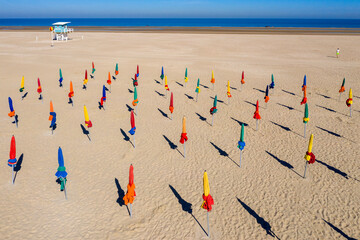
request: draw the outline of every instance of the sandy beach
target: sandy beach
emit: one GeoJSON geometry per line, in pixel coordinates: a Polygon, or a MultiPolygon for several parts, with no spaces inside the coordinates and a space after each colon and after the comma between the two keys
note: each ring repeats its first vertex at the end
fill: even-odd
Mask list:
{"type": "Polygon", "coordinates": [[[360,36],[336,35],[251,34],[141,33],[75,32],[69,42],[55,42],[54,47],[50,47],[50,33],[31,31],[0,31],[0,92],[1,96],[0,153],[1,157],[0,174],[0,239],[207,239],[206,210],[200,208],[202,201],[204,169],[208,172],[210,187],[215,203],[210,214],[211,239],[360,239],[360,147],[360,36]],[[130,142],[130,110],[133,99],[132,79],[138,64],[140,68],[138,92],[139,105],[136,120],[136,149],[130,142]],[[134,165],[136,193],[132,219],[121,199],[128,183],[129,166],[134,165]],[[58,146],[62,148],[68,176],[67,189],[68,201],[56,181],[58,146]],[[23,156],[16,172],[15,185],[11,184],[11,168],[7,166],[11,135],[16,137],[17,157],[23,156]],[[114,73],[115,63],[119,63],[119,74],[107,96],[106,110],[99,110],[98,105],[108,72],[114,73]],[[301,87],[305,73],[307,77],[307,90],[310,120],[307,126],[307,138],[303,137],[303,111],[301,87]],[[167,76],[170,90],[174,95],[174,115],[170,121],[169,93],[166,98],[160,75],[162,65],[167,76]],[[317,161],[307,167],[307,179],[303,179],[305,159],[310,133],[314,134],[313,151],[317,161]],[[186,159],[182,157],[183,147],[179,142],[183,115],[187,117],[187,130],[189,139],[186,145],[186,159]],[[80,124],[84,124],[83,104],[86,104],[93,126],[90,130],[91,141],[83,134],[80,124]],[[51,99],[57,114],[57,128],[52,136],[49,126],[49,103],[51,99]],[[238,143],[240,135],[241,123],[245,123],[245,148],[240,169],[238,143]],[[90,73],[92,61],[96,65],[95,79],[89,79],[86,90],[81,89],[85,69],[90,73]],[[264,92],[271,79],[274,73],[275,89],[265,110],[264,92]],[[19,122],[18,129],[9,117],[8,97],[12,97],[19,122]],[[253,117],[256,100],[259,100],[261,119],[258,132],[253,117]],[[354,93],[351,119],[345,102],[350,86],[354,93]],[[219,101],[213,127],[209,111],[216,94],[219,101]],[[69,81],[74,83],[74,106],[68,105],[69,81]],[[25,91],[29,93],[22,101],[19,89],[22,76],[25,76],[25,91]],[[37,77],[41,80],[44,102],[38,100],[37,77]],[[344,76],[346,91],[339,102],[339,90],[344,76]],[[195,103],[197,78],[201,81],[199,100],[195,103]],[[227,80],[231,85],[232,100],[227,104],[227,80]],[[59,88],[59,68],[63,69],[64,87],[59,88]],[[212,69],[215,74],[216,83],[213,91],[210,81],[212,69]],[[184,84],[184,70],[187,67],[189,80],[185,89],[184,84]],[[241,71],[245,72],[245,84],[240,91],[241,71]],[[341,49],[340,58],[334,57],[337,47],[341,49]]]}

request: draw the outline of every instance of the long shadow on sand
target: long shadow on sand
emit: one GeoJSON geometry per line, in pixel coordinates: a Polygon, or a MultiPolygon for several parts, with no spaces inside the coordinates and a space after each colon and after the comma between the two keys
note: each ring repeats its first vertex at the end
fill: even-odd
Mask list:
{"type": "Polygon", "coordinates": [[[14,168],[15,173],[16,171],[14,178],[14,184],[18,173],[21,169],[22,161],[23,163],[23,158],[24,154],[21,154],[17,162],[15,167],[14,168]]]}
{"type": "Polygon", "coordinates": [[[155,90],[156,93],[160,96],[164,97],[165,95],[155,90]]]}
{"type": "Polygon", "coordinates": [[[258,91],[262,93],[265,93],[265,91],[257,88],[253,88],[253,89],[258,91]]]}
{"type": "Polygon", "coordinates": [[[295,110],[295,108],[291,107],[290,106],[278,103],[277,104],[290,110],[295,110]]]}
{"type": "Polygon", "coordinates": [[[131,143],[134,148],[134,145],[126,133],[121,127],[120,130],[124,138],[122,139],[125,141],[127,141],[131,143]]]}
{"type": "Polygon", "coordinates": [[[271,123],[281,128],[286,131],[291,132],[301,137],[304,137],[299,134],[293,131],[288,127],[281,125],[272,121],[270,121],[271,123]]]}
{"type": "Polygon", "coordinates": [[[323,221],[329,225],[330,227],[341,235],[343,235],[341,236],[348,240],[357,240],[354,238],[350,237],[341,230],[329,222],[323,219],[323,221]]]}
{"type": "Polygon", "coordinates": [[[328,96],[323,94],[318,93],[314,93],[316,94],[323,97],[327,99],[331,99],[332,98],[328,96]]]}
{"type": "Polygon", "coordinates": [[[315,163],[319,163],[324,166],[328,168],[329,170],[334,172],[334,173],[338,174],[343,177],[347,179],[351,178],[357,181],[359,181],[359,180],[350,176],[346,173],[332,166],[327,164],[328,163],[323,162],[318,159],[316,159],[315,163]]]}
{"type": "Polygon", "coordinates": [[[297,96],[295,93],[282,89],[282,91],[288,94],[295,96],[297,96]]]}
{"type": "Polygon", "coordinates": [[[186,202],[172,186],[173,185],[169,185],[169,187],[175,196],[178,200],[179,204],[182,206],[182,210],[190,214],[198,224],[206,235],[208,235],[204,228],[202,226],[192,213],[192,204],[188,202],[186,202]]]}
{"type": "Polygon", "coordinates": [[[341,135],[331,131],[325,129],[318,126],[315,127],[320,128],[318,129],[322,130],[334,136],[339,137],[341,138],[342,136],[341,135]]]}
{"type": "Polygon", "coordinates": [[[298,175],[299,177],[303,178],[300,174],[295,171],[294,171],[293,167],[294,168],[292,165],[285,161],[279,159],[278,157],[267,151],[264,151],[268,154],[273,158],[279,162],[282,166],[286,167],[298,175]]]}
{"type": "Polygon", "coordinates": [[[248,126],[248,124],[244,122],[242,122],[232,117],[229,117],[236,122],[241,126],[243,124],[245,125],[243,126],[248,126]]]}
{"type": "MultiPolygon", "coordinates": [[[[224,101],[217,99],[218,102],[223,103],[224,103],[224,101]]],[[[210,98],[214,100],[214,97],[210,96],[210,98]]]]}
{"type": "Polygon", "coordinates": [[[158,80],[154,79],[154,80],[156,83],[161,85],[161,84],[158,80]]]}
{"type": "Polygon", "coordinates": [[[182,87],[183,87],[183,84],[180,83],[176,81],[176,83],[182,87]]]}
{"type": "Polygon", "coordinates": [[[118,199],[116,201],[119,205],[120,207],[124,205],[124,202],[123,197],[125,196],[125,192],[124,191],[121,187],[117,178],[115,178],[115,184],[117,188],[118,195],[118,199]]]}
{"type": "Polygon", "coordinates": [[[320,108],[322,108],[328,111],[336,113],[338,112],[334,110],[326,107],[315,104],[317,105],[314,105],[320,108]]]}
{"type": "Polygon", "coordinates": [[[91,140],[91,139],[89,135],[91,133],[81,124],[80,124],[83,134],[87,136],[89,140],[90,142],[91,140]]]}
{"type": "Polygon", "coordinates": [[[175,144],[169,139],[164,135],[163,136],[164,138],[168,143],[171,149],[176,149],[180,154],[181,155],[184,157],[183,153],[180,152],[177,145],[175,144]]]}
{"type": "Polygon", "coordinates": [[[127,104],[126,105],[126,106],[129,112],[132,112],[130,111],[135,110],[127,104]]]}
{"type": "Polygon", "coordinates": [[[193,100],[195,98],[187,94],[184,94],[188,99],[193,100]]]}
{"type": "Polygon", "coordinates": [[[228,153],[220,148],[212,142],[209,143],[218,151],[220,155],[228,158],[236,165],[239,167],[240,167],[239,164],[234,161],[234,160],[230,158],[228,153]]]}
{"type": "Polygon", "coordinates": [[[158,111],[162,114],[163,117],[170,119],[167,114],[160,109],[158,107],[158,111]]]}
{"type": "Polygon", "coordinates": [[[281,239],[280,238],[276,236],[276,235],[271,229],[271,225],[261,217],[252,209],[238,198],[237,199],[239,202],[248,213],[254,217],[259,225],[266,231],[266,233],[272,237],[276,237],[277,239],[281,239]]]}

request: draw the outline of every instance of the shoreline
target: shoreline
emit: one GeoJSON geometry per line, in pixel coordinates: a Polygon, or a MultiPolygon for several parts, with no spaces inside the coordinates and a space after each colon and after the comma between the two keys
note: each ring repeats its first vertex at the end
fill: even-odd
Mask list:
{"type": "MultiPolygon", "coordinates": [[[[74,32],[110,32],[135,33],[133,32],[142,33],[171,33],[194,34],[280,34],[303,35],[360,35],[360,28],[305,28],[289,27],[285,28],[277,27],[155,27],[151,26],[141,27],[132,27],[94,26],[71,26],[74,30],[74,32]]],[[[9,31],[22,32],[47,32],[49,28],[42,26],[0,26],[0,31],[3,32],[9,31]]]]}

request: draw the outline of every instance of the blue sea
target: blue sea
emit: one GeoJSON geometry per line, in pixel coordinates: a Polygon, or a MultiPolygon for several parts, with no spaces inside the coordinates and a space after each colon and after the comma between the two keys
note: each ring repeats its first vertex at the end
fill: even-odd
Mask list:
{"type": "Polygon", "coordinates": [[[230,27],[286,27],[309,28],[360,28],[360,19],[292,19],[260,18],[60,18],[53,19],[49,18],[41,18],[37,19],[33,18],[12,18],[10,19],[0,19],[0,26],[49,26],[55,22],[62,21],[71,22],[70,26],[95,26],[99,27],[106,26],[112,27],[116,26],[125,27],[130,27],[134,26],[139,27],[143,27],[147,26],[154,27],[230,27]]]}

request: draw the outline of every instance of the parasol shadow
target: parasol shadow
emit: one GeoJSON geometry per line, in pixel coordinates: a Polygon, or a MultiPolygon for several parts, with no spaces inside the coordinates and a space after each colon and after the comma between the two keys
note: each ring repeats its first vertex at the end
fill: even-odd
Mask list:
{"type": "Polygon", "coordinates": [[[294,167],[292,165],[285,161],[279,159],[278,157],[267,151],[264,151],[268,154],[273,158],[279,162],[282,166],[286,167],[290,170],[292,171],[300,177],[303,178],[303,176],[302,176],[293,169],[294,167]]]}
{"type": "Polygon", "coordinates": [[[179,86],[183,87],[183,84],[180,83],[176,81],[176,82],[179,86]]]}
{"type": "Polygon", "coordinates": [[[198,84],[201,86],[207,89],[210,87],[207,86],[202,84],[198,84]]]}
{"type": "Polygon", "coordinates": [[[286,131],[291,132],[301,137],[304,137],[299,134],[295,132],[288,127],[282,125],[274,122],[272,121],[270,121],[271,123],[281,128],[286,131]]]}
{"type": "Polygon", "coordinates": [[[327,164],[328,163],[323,162],[318,159],[316,159],[315,163],[319,163],[324,166],[328,168],[329,170],[334,172],[334,173],[338,174],[346,179],[350,179],[349,178],[353,179],[357,181],[359,181],[359,180],[350,176],[346,173],[332,166],[327,164]]]}
{"type": "Polygon", "coordinates": [[[277,104],[281,106],[289,109],[290,110],[295,110],[295,108],[291,107],[290,106],[278,103],[277,104]]]}
{"type": "Polygon", "coordinates": [[[26,92],[21,98],[22,101],[28,94],[28,92],[26,92]]]}
{"type": "Polygon", "coordinates": [[[186,202],[172,186],[173,185],[169,185],[169,187],[175,196],[178,200],[179,204],[181,204],[182,208],[182,210],[190,214],[198,224],[205,234],[208,235],[204,228],[202,226],[196,218],[192,213],[192,204],[188,202],[186,202]]]}
{"type": "Polygon", "coordinates": [[[167,114],[160,109],[158,107],[158,111],[162,114],[163,117],[170,119],[167,114]]]}
{"type": "Polygon", "coordinates": [[[84,135],[86,135],[91,142],[90,136],[89,135],[90,133],[81,123],[80,126],[84,135]]]}
{"type": "Polygon", "coordinates": [[[193,100],[195,98],[187,94],[184,94],[188,99],[193,100]]]}
{"type": "Polygon", "coordinates": [[[22,153],[19,158],[17,162],[15,167],[14,168],[15,173],[16,171],[14,178],[14,184],[18,173],[19,170],[20,172],[22,161],[23,163],[23,158],[24,154],[22,153]]]}
{"type": "Polygon", "coordinates": [[[126,103],[126,107],[127,107],[129,112],[132,112],[130,111],[135,110],[127,104],[126,103]]]}
{"type": "Polygon", "coordinates": [[[323,97],[327,99],[332,99],[332,98],[326,95],[318,93],[315,93],[318,95],[323,97]]]}
{"type": "Polygon", "coordinates": [[[322,220],[326,223],[333,229],[345,238],[345,239],[350,240],[357,240],[354,238],[350,237],[341,230],[329,222],[323,219],[322,220]]]}
{"type": "Polygon", "coordinates": [[[180,152],[177,145],[175,144],[169,139],[164,135],[163,136],[168,143],[171,149],[176,149],[179,153],[181,155],[184,157],[183,153],[180,152]]]}
{"type": "Polygon", "coordinates": [[[156,83],[161,85],[161,84],[158,80],[154,79],[154,80],[156,83]]]}
{"type": "Polygon", "coordinates": [[[124,204],[124,200],[123,199],[125,195],[125,193],[123,189],[121,187],[117,178],[115,178],[115,184],[117,188],[118,198],[116,201],[119,205],[121,208],[124,204]]]}
{"type": "Polygon", "coordinates": [[[228,153],[220,148],[212,142],[209,143],[212,144],[213,147],[218,151],[220,155],[228,158],[236,165],[239,167],[240,167],[234,160],[230,158],[228,153]]]}
{"type": "Polygon", "coordinates": [[[120,132],[121,132],[124,138],[122,139],[125,141],[127,141],[131,143],[134,148],[134,145],[126,133],[122,128],[120,128],[120,132]]]}
{"type": "Polygon", "coordinates": [[[133,90],[129,89],[128,88],[129,93],[133,93],[133,90]]]}
{"type": "Polygon", "coordinates": [[[160,96],[164,97],[165,95],[155,90],[156,93],[160,96]]]}
{"type": "Polygon", "coordinates": [[[281,239],[280,238],[276,236],[276,235],[271,229],[271,225],[261,217],[252,209],[238,198],[237,199],[239,202],[248,213],[255,218],[257,222],[266,232],[266,233],[272,237],[276,237],[277,239],[281,239]]]}
{"type": "MultiPolygon", "coordinates": [[[[217,99],[218,102],[223,103],[224,103],[224,101],[217,99]]],[[[214,100],[214,97],[210,96],[210,98],[214,100]]]]}
{"type": "Polygon", "coordinates": [[[243,124],[245,125],[243,126],[248,126],[248,124],[244,122],[242,122],[232,117],[229,117],[236,122],[241,126],[243,124]]]}
{"type": "Polygon", "coordinates": [[[295,96],[299,96],[294,93],[283,89],[282,89],[282,91],[289,94],[295,96]]]}
{"type": "Polygon", "coordinates": [[[265,93],[265,91],[257,88],[253,88],[253,89],[258,91],[262,93],[265,93]]]}

